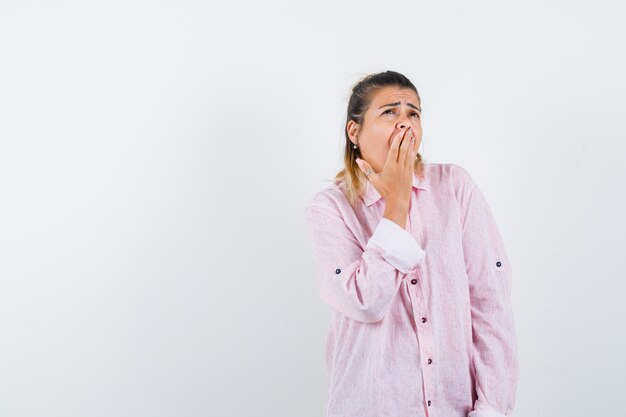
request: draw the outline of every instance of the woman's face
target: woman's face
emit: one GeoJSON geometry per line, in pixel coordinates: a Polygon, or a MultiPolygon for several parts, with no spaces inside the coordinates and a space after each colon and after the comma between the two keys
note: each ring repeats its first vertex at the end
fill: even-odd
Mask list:
{"type": "Polygon", "coordinates": [[[345,127],[352,142],[357,144],[360,149],[361,158],[368,162],[376,172],[380,172],[384,167],[393,137],[400,131],[412,127],[416,141],[415,148],[419,149],[422,138],[421,115],[421,107],[417,95],[412,89],[393,87],[386,87],[376,92],[369,108],[365,114],[363,124],[359,125],[351,119],[345,127]]]}

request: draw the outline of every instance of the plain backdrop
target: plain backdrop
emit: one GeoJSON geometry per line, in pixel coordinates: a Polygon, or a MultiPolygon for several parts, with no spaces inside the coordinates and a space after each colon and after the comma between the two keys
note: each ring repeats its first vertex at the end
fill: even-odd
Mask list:
{"type": "Polygon", "coordinates": [[[346,107],[351,85],[369,73],[395,69],[410,78],[421,93],[423,114],[422,152],[426,162],[455,163],[467,169],[485,194],[497,220],[513,269],[513,298],[521,367],[514,417],[625,417],[626,285],[626,167],[626,57],[624,50],[626,7],[619,1],[429,2],[424,1],[256,2],[154,1],[5,1],[0,2],[0,417],[209,416],[324,416],[328,388],[324,365],[324,343],[331,312],[317,294],[312,253],[303,218],[304,204],[340,170],[346,107]]]}

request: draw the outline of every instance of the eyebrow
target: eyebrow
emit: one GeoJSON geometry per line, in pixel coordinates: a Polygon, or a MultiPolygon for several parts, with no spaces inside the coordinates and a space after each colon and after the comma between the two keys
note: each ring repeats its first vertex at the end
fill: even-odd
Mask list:
{"type": "MultiPolygon", "coordinates": [[[[397,106],[401,104],[402,103],[398,101],[398,102],[387,104],[384,105],[382,106],[378,108],[381,109],[384,107],[397,106]]],[[[407,105],[421,112],[421,109],[412,104],[407,102],[407,105]]]]}

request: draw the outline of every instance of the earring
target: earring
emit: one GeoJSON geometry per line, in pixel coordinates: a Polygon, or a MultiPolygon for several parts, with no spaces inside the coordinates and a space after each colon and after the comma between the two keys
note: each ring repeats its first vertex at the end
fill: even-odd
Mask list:
{"type": "MultiPolygon", "coordinates": [[[[353,149],[357,149],[358,147],[358,145],[357,144],[353,144],[353,149]]],[[[358,136],[356,139],[358,140],[358,136]]]]}

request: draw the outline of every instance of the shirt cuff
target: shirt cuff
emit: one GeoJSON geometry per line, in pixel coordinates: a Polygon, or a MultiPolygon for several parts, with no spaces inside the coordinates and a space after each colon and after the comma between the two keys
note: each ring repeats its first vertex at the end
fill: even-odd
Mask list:
{"type": "Polygon", "coordinates": [[[414,269],[417,265],[421,264],[425,256],[425,251],[419,246],[417,242],[411,234],[396,223],[384,217],[383,217],[366,245],[366,249],[375,246],[382,250],[384,259],[402,273],[407,273],[414,269]]]}

